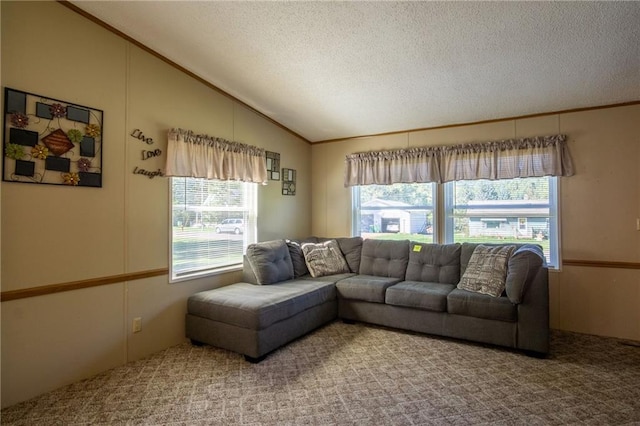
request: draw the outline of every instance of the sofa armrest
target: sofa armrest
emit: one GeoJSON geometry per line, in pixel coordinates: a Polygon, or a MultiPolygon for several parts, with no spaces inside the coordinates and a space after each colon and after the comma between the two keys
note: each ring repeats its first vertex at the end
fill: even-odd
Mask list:
{"type": "Polygon", "coordinates": [[[545,266],[545,259],[541,247],[534,245],[523,245],[516,250],[509,259],[508,264],[506,283],[505,289],[508,298],[513,304],[517,304],[521,303],[528,289],[539,270],[545,266]]]}
{"type": "Polygon", "coordinates": [[[243,258],[243,264],[242,281],[244,282],[258,285],[257,277],[256,276],[252,268],[246,255],[244,255],[243,258]]]}
{"type": "Polygon", "coordinates": [[[521,303],[517,305],[518,311],[517,345],[519,349],[545,354],[549,353],[549,298],[548,275],[548,268],[545,266],[538,269],[536,275],[529,284],[521,303]]]}

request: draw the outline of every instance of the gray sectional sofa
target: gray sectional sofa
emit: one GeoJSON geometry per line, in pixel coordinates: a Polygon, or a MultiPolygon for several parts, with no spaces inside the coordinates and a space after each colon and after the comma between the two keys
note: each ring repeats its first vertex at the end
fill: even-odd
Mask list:
{"type": "Polygon", "coordinates": [[[208,344],[244,354],[248,361],[257,362],[273,350],[337,318],[350,322],[355,321],[515,348],[533,355],[546,355],[549,350],[548,272],[541,247],[534,245],[426,244],[417,242],[353,238],[311,238],[303,241],[279,240],[255,244],[248,247],[243,270],[243,282],[195,294],[189,298],[186,319],[186,335],[195,344],[208,344]],[[502,287],[493,287],[496,275],[502,275],[502,287]]]}

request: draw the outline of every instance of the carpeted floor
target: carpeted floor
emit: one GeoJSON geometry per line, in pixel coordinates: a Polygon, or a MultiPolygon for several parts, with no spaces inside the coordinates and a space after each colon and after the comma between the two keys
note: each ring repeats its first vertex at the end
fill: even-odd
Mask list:
{"type": "Polygon", "coordinates": [[[357,324],[350,325],[335,322],[275,352],[259,364],[248,364],[240,355],[212,347],[194,347],[186,343],[169,349],[141,361],[135,362],[2,410],[2,425],[140,424],[225,425],[233,424],[254,425],[290,424],[345,425],[487,424],[495,425],[580,424],[606,425],[640,424],[640,348],[615,339],[561,332],[553,332],[551,356],[547,359],[536,359],[505,349],[357,324]]]}

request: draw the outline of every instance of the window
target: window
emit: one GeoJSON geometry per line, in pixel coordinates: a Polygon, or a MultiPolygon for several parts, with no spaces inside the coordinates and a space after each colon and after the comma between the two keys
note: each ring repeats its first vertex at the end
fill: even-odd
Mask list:
{"type": "Polygon", "coordinates": [[[527,230],[528,225],[527,218],[518,218],[518,228],[520,231],[524,231],[527,230]]]}
{"type": "Polygon", "coordinates": [[[535,243],[542,246],[549,265],[558,268],[557,197],[557,177],[535,177],[503,180],[476,180],[451,182],[444,184],[445,194],[445,242],[535,243]]]}
{"type": "Polygon", "coordinates": [[[365,238],[394,238],[425,242],[439,242],[534,243],[542,246],[548,264],[552,267],[559,268],[557,193],[557,177],[535,177],[500,180],[477,180],[450,182],[441,185],[416,183],[406,184],[354,186],[352,190],[353,204],[353,235],[359,235],[365,238]],[[439,211],[438,205],[442,206],[444,217],[442,229],[438,229],[438,221],[433,212],[439,211]]]}
{"type": "Polygon", "coordinates": [[[172,224],[171,257],[171,281],[173,282],[235,268],[241,265],[246,246],[256,240],[257,192],[256,184],[233,181],[221,181],[192,178],[172,177],[171,182],[172,224]]]}
{"type": "Polygon", "coordinates": [[[414,184],[370,185],[353,187],[353,221],[354,235],[360,235],[364,238],[385,238],[408,239],[410,234],[413,241],[433,242],[434,220],[433,197],[435,185],[430,183],[426,184],[414,184]]]}

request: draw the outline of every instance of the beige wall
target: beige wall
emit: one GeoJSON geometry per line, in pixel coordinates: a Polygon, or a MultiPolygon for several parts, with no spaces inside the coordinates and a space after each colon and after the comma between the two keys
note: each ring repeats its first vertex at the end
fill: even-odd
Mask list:
{"type": "MultiPolygon", "coordinates": [[[[640,232],[636,230],[636,220],[640,215],[640,105],[630,106],[450,128],[419,131],[318,144],[312,146],[313,166],[312,174],[314,187],[312,200],[313,212],[312,231],[314,235],[336,236],[350,234],[350,190],[343,187],[344,158],[346,154],[371,150],[450,144],[561,133],[567,134],[576,172],[575,177],[561,178],[560,193],[561,225],[561,251],[563,259],[640,262],[640,232]]],[[[552,272],[550,278],[551,323],[553,328],[585,333],[640,340],[640,270],[566,266],[559,272],[552,272]]]]}
{"type": "MultiPolygon", "coordinates": [[[[311,233],[311,181],[310,146],[252,111],[182,73],[153,56],[55,2],[1,2],[2,59],[1,85],[104,110],[103,188],[89,188],[3,183],[1,194],[1,289],[5,291],[169,267],[169,179],[132,175],[135,166],[152,170],[163,167],[164,158],[141,161],[141,150],[148,147],[128,134],[137,127],[154,140],[153,148],[166,149],[166,130],[175,126],[243,142],[281,153],[281,166],[297,169],[297,196],[281,196],[280,181],[259,188],[258,239],[263,240],[289,235],[297,238],[311,233]]],[[[188,295],[239,280],[239,272],[173,284],[164,276],[1,303],[2,408],[184,341],[184,317],[188,295]],[[132,318],[143,317],[142,333],[131,334],[132,318]]]]}

